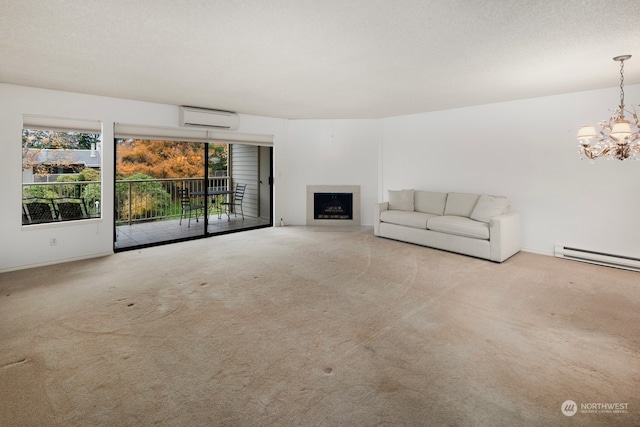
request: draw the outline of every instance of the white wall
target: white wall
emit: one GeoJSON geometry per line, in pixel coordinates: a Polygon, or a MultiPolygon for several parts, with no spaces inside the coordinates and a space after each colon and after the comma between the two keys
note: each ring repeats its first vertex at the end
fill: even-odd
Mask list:
{"type": "MultiPolygon", "coordinates": [[[[388,189],[411,188],[506,195],[511,199],[513,208],[524,215],[524,249],[551,254],[555,243],[640,258],[640,162],[598,160],[593,164],[579,159],[575,134],[579,127],[608,117],[618,101],[618,88],[602,90],[376,120],[288,120],[242,115],[240,133],[275,134],[274,160],[275,222],[284,217],[287,224],[302,225],[306,223],[306,185],[360,185],[362,201],[361,224],[371,226],[373,204],[385,198],[388,189]]],[[[0,84],[0,241],[0,271],[29,267],[112,253],[112,206],[106,204],[113,199],[113,122],[169,126],[178,126],[178,106],[173,106],[0,84]],[[19,213],[21,208],[21,134],[23,114],[29,114],[103,121],[103,197],[104,219],[74,223],[22,227],[19,213]],[[56,237],[58,245],[53,247],[48,244],[51,237],[56,237]]],[[[627,103],[640,103],[640,85],[625,87],[627,103]]]]}
{"type": "MultiPolygon", "coordinates": [[[[0,203],[0,272],[17,269],[109,254],[113,253],[113,192],[114,166],[113,123],[118,122],[134,124],[167,126],[178,126],[178,107],[174,106],[48,90],[0,84],[0,203]],[[91,220],[58,224],[43,224],[23,227],[21,223],[21,138],[23,114],[28,114],[78,119],[98,120],[103,122],[102,167],[103,190],[102,201],[103,219],[91,220]],[[50,246],[49,241],[55,237],[57,241],[57,246],[50,246]]],[[[285,120],[242,115],[239,132],[246,133],[273,134],[275,146],[285,139],[285,120]]],[[[276,156],[274,169],[281,167],[276,156]]],[[[280,200],[276,186],[276,207],[280,200]]]]}
{"type": "Polygon", "coordinates": [[[285,223],[296,225],[306,225],[306,185],[359,185],[361,189],[361,225],[373,225],[373,205],[377,202],[378,186],[378,163],[380,148],[380,120],[289,120],[288,125],[288,134],[286,151],[287,205],[285,223]]]}
{"type": "MultiPolygon", "coordinates": [[[[523,242],[525,249],[551,254],[555,243],[640,258],[640,162],[597,159],[593,164],[579,158],[575,135],[579,127],[590,123],[594,125],[610,116],[619,99],[619,88],[600,90],[392,118],[383,119],[382,178],[379,199],[385,200],[388,189],[412,188],[442,191],[474,192],[509,196],[513,209],[522,213],[524,225],[523,242]]],[[[640,103],[640,85],[625,87],[626,102],[640,103]]]]}

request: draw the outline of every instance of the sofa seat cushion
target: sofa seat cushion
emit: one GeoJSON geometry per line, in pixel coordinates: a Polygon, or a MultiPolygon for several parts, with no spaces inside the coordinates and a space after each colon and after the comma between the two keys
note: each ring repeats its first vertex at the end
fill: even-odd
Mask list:
{"type": "Polygon", "coordinates": [[[435,215],[419,212],[410,212],[398,210],[387,210],[380,213],[380,221],[414,228],[427,229],[427,221],[431,218],[435,217],[435,215]]]}
{"type": "Polygon", "coordinates": [[[428,220],[427,227],[430,230],[466,237],[488,240],[489,238],[489,226],[487,223],[476,221],[466,217],[456,216],[436,216],[438,217],[433,217],[428,220]]]}

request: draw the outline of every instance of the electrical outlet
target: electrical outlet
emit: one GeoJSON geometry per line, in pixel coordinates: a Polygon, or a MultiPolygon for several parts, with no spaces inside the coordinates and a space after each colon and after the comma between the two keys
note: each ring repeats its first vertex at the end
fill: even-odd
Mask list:
{"type": "Polygon", "coordinates": [[[50,246],[56,246],[57,244],[57,238],[53,237],[55,238],[50,238],[50,246]]]}

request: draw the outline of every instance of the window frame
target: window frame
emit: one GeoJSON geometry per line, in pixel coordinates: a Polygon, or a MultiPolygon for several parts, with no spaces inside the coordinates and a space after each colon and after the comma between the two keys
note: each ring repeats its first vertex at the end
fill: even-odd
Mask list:
{"type": "Polygon", "coordinates": [[[100,121],[39,116],[35,115],[24,115],[21,138],[22,151],[21,210],[23,227],[31,227],[35,225],[69,223],[102,218],[102,206],[104,181],[103,172],[102,142],[103,138],[102,124],[100,121]],[[63,148],[39,147],[33,148],[34,144],[24,142],[27,135],[43,132],[42,137],[57,137],[75,139],[76,143],[84,137],[90,148],[63,148]],[[80,204],[82,216],[74,219],[65,218],[58,210],[59,203],[64,199],[68,202],[80,204]],[[75,180],[83,171],[96,175],[88,170],[94,170],[98,175],[94,180],[75,180]],[[48,204],[50,208],[50,218],[46,211],[43,204],[48,204]],[[40,203],[35,210],[31,209],[36,207],[33,202],[40,203]],[[46,172],[38,175],[38,170],[46,172]],[[80,166],[83,170],[77,171],[80,166]]]}

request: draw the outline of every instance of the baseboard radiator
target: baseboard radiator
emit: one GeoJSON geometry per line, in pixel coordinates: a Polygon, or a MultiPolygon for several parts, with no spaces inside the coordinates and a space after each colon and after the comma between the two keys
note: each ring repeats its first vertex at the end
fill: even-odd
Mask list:
{"type": "Polygon", "coordinates": [[[559,245],[555,245],[554,252],[554,256],[561,258],[606,266],[610,267],[636,271],[640,272],[640,259],[631,257],[611,254],[589,250],[581,249],[559,245]]]}

